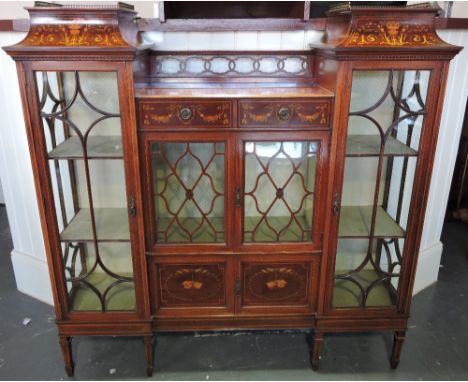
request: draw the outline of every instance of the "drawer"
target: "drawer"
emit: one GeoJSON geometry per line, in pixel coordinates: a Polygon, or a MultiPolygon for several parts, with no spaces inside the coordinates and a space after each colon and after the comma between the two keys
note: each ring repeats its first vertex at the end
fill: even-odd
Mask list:
{"type": "Polygon", "coordinates": [[[227,281],[229,270],[228,262],[220,260],[206,260],[201,262],[194,259],[175,259],[168,258],[161,262],[152,261],[150,275],[152,282],[152,304],[156,314],[173,316],[191,314],[200,315],[209,314],[214,311],[220,312],[229,310],[228,306],[232,305],[227,297],[228,293],[227,281]]]}
{"type": "Polygon", "coordinates": [[[272,100],[251,100],[239,101],[239,127],[246,127],[328,127],[330,116],[330,101],[326,100],[286,100],[282,101],[272,100]]]}
{"type": "Polygon", "coordinates": [[[241,296],[240,305],[241,311],[256,311],[260,310],[264,311],[269,309],[273,312],[286,311],[290,312],[294,311],[311,312],[315,310],[317,288],[319,259],[311,260],[283,260],[274,262],[262,260],[247,260],[241,261],[240,268],[241,296]]]}
{"type": "Polygon", "coordinates": [[[172,101],[140,101],[139,105],[140,127],[145,128],[184,127],[228,127],[232,126],[232,105],[230,101],[189,101],[174,100],[172,101]]]}

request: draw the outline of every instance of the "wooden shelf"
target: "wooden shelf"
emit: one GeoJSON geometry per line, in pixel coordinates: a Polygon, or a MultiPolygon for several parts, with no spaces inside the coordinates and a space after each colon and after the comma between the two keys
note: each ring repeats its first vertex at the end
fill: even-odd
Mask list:
{"type": "MultiPolygon", "coordinates": [[[[133,282],[125,282],[112,287],[106,298],[105,305],[107,311],[132,311],[136,309],[136,303],[134,286],[133,282]]],[[[71,310],[76,311],[101,311],[101,303],[96,293],[92,290],[83,284],[77,283],[71,300],[71,310]]],[[[92,285],[103,295],[109,285],[117,280],[105,273],[100,273],[94,272],[84,280],[92,285]]],[[[133,277],[132,273],[121,273],[118,275],[125,277],[133,277]]]]}
{"type": "MultiPolygon", "coordinates": [[[[97,236],[98,241],[130,241],[128,218],[127,209],[123,208],[94,208],[97,236]]],[[[93,237],[91,219],[90,209],[81,209],[74,217],[66,228],[61,232],[60,237],[61,241],[66,242],[80,242],[93,241],[93,237]]]]}
{"type": "MultiPolygon", "coordinates": [[[[372,206],[342,206],[340,214],[339,232],[338,236],[341,238],[364,238],[369,237],[371,228],[372,206]]],[[[405,232],[381,206],[377,207],[376,225],[374,233],[374,237],[383,237],[387,238],[394,237],[405,237],[405,232]]]]}
{"type": "MultiPolygon", "coordinates": [[[[348,157],[358,157],[379,156],[380,154],[381,139],[379,135],[351,135],[353,134],[347,136],[346,155],[348,157]]],[[[418,152],[399,141],[393,137],[389,136],[386,142],[384,152],[384,156],[417,156],[418,152]]]]}
{"type": "MultiPolygon", "coordinates": [[[[87,153],[89,159],[96,159],[100,158],[105,159],[123,159],[123,154],[122,141],[120,136],[89,136],[87,142],[87,153]]],[[[77,136],[73,136],[64,141],[52,150],[48,155],[50,159],[84,159],[83,149],[80,141],[77,136]]]]}
{"type": "Polygon", "coordinates": [[[166,84],[156,85],[135,90],[135,98],[169,99],[174,98],[260,98],[273,98],[278,99],[294,97],[309,98],[332,98],[334,93],[318,85],[310,86],[293,86],[294,83],[259,83],[256,78],[256,83],[237,83],[233,82],[214,83],[210,83],[210,85],[193,83],[189,84],[185,83],[182,87],[176,87],[174,80],[171,85],[166,84]]]}

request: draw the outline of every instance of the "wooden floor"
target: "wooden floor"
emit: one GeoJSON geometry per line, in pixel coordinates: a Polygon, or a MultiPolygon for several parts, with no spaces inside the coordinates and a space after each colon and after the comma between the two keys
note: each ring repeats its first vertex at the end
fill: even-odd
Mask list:
{"type": "MultiPolygon", "coordinates": [[[[447,223],[443,232],[444,253],[439,282],[417,295],[414,300],[409,330],[398,369],[394,371],[390,369],[388,361],[392,338],[390,333],[327,335],[325,339],[320,370],[316,374],[308,367],[308,333],[295,331],[277,332],[203,333],[175,334],[163,334],[158,337],[155,354],[155,373],[153,379],[190,380],[387,380],[441,380],[468,379],[468,231],[468,226],[458,223],[447,223]]],[[[0,206],[0,380],[68,379],[63,368],[52,308],[20,293],[16,289],[10,258],[12,245],[4,208],[0,206]],[[27,316],[32,321],[25,327],[22,322],[27,316]]],[[[146,379],[142,339],[137,338],[78,338],[73,344],[76,366],[74,379],[146,379]]]]}

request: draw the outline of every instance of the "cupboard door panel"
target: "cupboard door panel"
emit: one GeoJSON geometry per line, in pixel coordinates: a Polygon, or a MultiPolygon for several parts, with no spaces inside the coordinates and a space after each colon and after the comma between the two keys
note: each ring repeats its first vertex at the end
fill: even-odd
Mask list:
{"type": "Polygon", "coordinates": [[[283,310],[306,311],[313,311],[315,307],[318,264],[318,259],[299,259],[271,261],[259,260],[254,259],[250,260],[241,260],[239,277],[241,293],[240,298],[240,305],[241,311],[271,311],[272,313],[279,312],[283,310]]]}
{"type": "Polygon", "coordinates": [[[230,214],[228,212],[228,204],[233,196],[229,194],[231,180],[229,174],[233,172],[233,161],[229,161],[232,151],[230,140],[226,135],[199,134],[195,133],[191,135],[175,133],[158,134],[150,133],[145,134],[146,175],[145,180],[149,196],[147,200],[149,213],[146,218],[152,231],[148,237],[155,252],[165,252],[169,247],[181,250],[182,246],[197,245],[197,251],[203,246],[212,252],[214,247],[225,248],[232,238],[228,234],[230,214]]]}
{"type": "Polygon", "coordinates": [[[243,250],[252,251],[270,248],[273,242],[291,250],[296,250],[301,253],[306,250],[320,250],[320,235],[323,230],[323,207],[325,167],[328,145],[328,132],[297,132],[288,135],[288,139],[284,139],[284,134],[275,133],[263,134],[243,134],[239,144],[239,175],[237,191],[237,205],[240,217],[238,219],[239,235],[243,250]]]}
{"type": "Polygon", "coordinates": [[[206,257],[202,259],[165,257],[157,260],[152,259],[151,273],[152,285],[153,305],[157,315],[178,316],[216,314],[222,314],[232,311],[234,293],[232,285],[232,273],[229,261],[221,258],[206,257]]]}

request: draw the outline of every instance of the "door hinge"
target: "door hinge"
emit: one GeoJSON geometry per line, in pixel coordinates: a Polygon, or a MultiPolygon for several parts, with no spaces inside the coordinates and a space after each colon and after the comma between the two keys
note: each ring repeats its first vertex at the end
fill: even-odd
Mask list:
{"type": "Polygon", "coordinates": [[[240,280],[238,279],[236,279],[235,286],[235,294],[238,296],[240,296],[241,292],[241,287],[240,280]]]}
{"type": "Polygon", "coordinates": [[[340,200],[339,193],[335,193],[333,199],[332,211],[335,216],[339,214],[340,208],[340,200]]]}
{"type": "Polygon", "coordinates": [[[135,197],[132,195],[131,195],[129,203],[129,213],[131,217],[135,217],[136,215],[136,204],[135,197]]]}
{"type": "Polygon", "coordinates": [[[237,186],[235,190],[235,205],[238,209],[239,208],[241,207],[242,195],[241,187],[237,186]]]}

